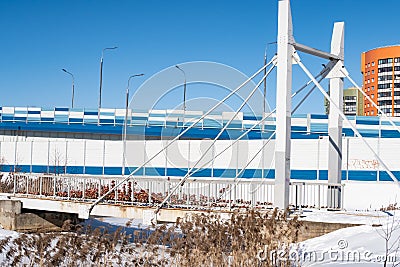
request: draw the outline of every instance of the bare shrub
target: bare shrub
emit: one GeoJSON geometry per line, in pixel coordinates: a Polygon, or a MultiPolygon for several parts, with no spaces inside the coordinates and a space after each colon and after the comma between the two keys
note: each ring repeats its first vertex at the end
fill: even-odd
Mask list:
{"type": "Polygon", "coordinates": [[[14,183],[11,175],[5,176],[4,174],[0,174],[0,193],[13,193],[14,183]]]}
{"type": "Polygon", "coordinates": [[[289,245],[297,242],[301,228],[301,223],[295,218],[288,221],[286,212],[278,212],[278,210],[269,213],[252,210],[247,210],[245,213],[234,212],[229,219],[223,220],[217,215],[208,215],[202,214],[193,216],[182,220],[178,220],[175,225],[169,227],[163,226],[156,228],[155,232],[148,238],[146,251],[149,251],[157,245],[163,245],[166,249],[170,264],[179,266],[289,266],[288,257],[281,259],[267,257],[261,262],[259,254],[262,250],[266,255],[270,255],[274,251],[285,249],[289,250],[289,245]]]}
{"type": "Polygon", "coordinates": [[[244,212],[233,212],[229,218],[223,219],[217,215],[198,214],[184,219],[178,219],[175,224],[167,225],[160,225],[147,229],[140,229],[133,231],[132,235],[128,235],[125,228],[120,228],[110,233],[106,227],[94,228],[73,225],[68,220],[62,228],[73,232],[53,233],[21,234],[11,240],[0,241],[0,266],[146,266],[289,266],[293,264],[286,258],[267,258],[260,260],[259,254],[261,250],[267,255],[274,251],[289,249],[290,245],[297,242],[301,227],[301,223],[295,218],[288,220],[286,213],[275,210],[267,213],[254,210],[248,210],[244,212]]]}

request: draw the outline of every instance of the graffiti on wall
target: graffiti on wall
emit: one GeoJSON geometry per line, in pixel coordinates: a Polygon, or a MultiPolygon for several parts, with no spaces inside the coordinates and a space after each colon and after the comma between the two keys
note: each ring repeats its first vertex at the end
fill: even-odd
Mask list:
{"type": "Polygon", "coordinates": [[[380,165],[378,161],[378,160],[355,159],[349,159],[347,167],[349,169],[353,169],[362,170],[366,169],[371,170],[371,169],[376,170],[378,170],[380,165]]]}

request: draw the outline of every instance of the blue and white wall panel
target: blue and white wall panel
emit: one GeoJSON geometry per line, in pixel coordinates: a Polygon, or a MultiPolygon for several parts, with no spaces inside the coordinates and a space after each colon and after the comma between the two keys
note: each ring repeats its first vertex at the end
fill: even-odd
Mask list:
{"type": "MultiPolygon", "coordinates": [[[[348,149],[349,147],[347,165],[348,163],[348,179],[352,180],[377,181],[377,165],[377,161],[373,154],[363,142],[363,141],[357,138],[348,138],[348,149]]],[[[378,139],[374,138],[367,138],[365,139],[372,148],[376,151],[378,151],[378,139]]]]}
{"type": "Polygon", "coordinates": [[[291,174],[291,178],[295,179],[312,180],[317,180],[318,176],[317,171],[318,173],[319,157],[319,148],[317,140],[308,140],[294,139],[291,143],[291,167],[292,171],[291,174]]]}
{"type": "Polygon", "coordinates": [[[83,111],[79,111],[73,110],[75,111],[70,111],[69,114],[69,123],[78,123],[82,124],[84,120],[84,115],[83,111]]]}
{"type": "Polygon", "coordinates": [[[230,145],[235,141],[227,140],[217,141],[214,147],[214,160],[211,165],[213,169],[213,176],[218,177],[231,178],[236,176],[237,169],[238,155],[238,144],[230,145]],[[223,153],[220,156],[216,157],[219,153],[223,153]]]}
{"type": "Polygon", "coordinates": [[[14,107],[2,107],[2,121],[13,121],[14,113],[14,107]]]}
{"type": "Polygon", "coordinates": [[[27,121],[30,122],[30,121],[35,122],[40,122],[40,120],[41,108],[35,107],[29,107],[27,111],[27,121]]]}
{"type": "Polygon", "coordinates": [[[40,113],[41,122],[53,122],[54,120],[55,113],[54,110],[50,110],[42,109],[40,113]]]}
{"type": "Polygon", "coordinates": [[[194,175],[197,177],[211,177],[211,168],[209,167],[202,168],[203,165],[208,166],[208,162],[212,162],[213,158],[213,152],[214,148],[212,145],[213,140],[191,140],[189,141],[185,141],[189,143],[189,152],[190,150],[189,157],[189,168],[201,169],[194,175]]]}
{"type": "MultiPolygon", "coordinates": [[[[400,143],[398,139],[392,138],[385,138],[378,141],[379,152],[380,151],[379,155],[397,179],[400,181],[400,158],[399,154],[400,150],[400,143]]],[[[375,169],[377,164],[379,164],[379,173],[378,177],[380,181],[391,181],[383,167],[376,161],[373,161],[375,169]]]]}
{"type": "MultiPolygon", "coordinates": [[[[133,141],[129,140],[131,141],[126,141],[126,166],[130,168],[125,171],[126,175],[133,171],[137,169],[135,168],[143,165],[146,159],[146,148],[145,150],[146,141],[133,141]]],[[[118,160],[115,161],[115,165],[118,166],[117,162],[120,158],[121,159],[120,164],[122,164],[122,157],[123,142],[119,141],[107,141],[110,145],[115,146],[116,149],[117,145],[120,149],[119,152],[117,151],[114,152],[117,153],[118,160]]],[[[143,169],[141,169],[134,175],[136,176],[140,175],[140,176],[144,174],[143,169]]]]}
{"type": "Polygon", "coordinates": [[[15,144],[17,145],[17,147],[16,152],[17,150],[16,162],[16,166],[17,164],[20,168],[19,172],[20,171],[24,172],[28,172],[32,171],[30,169],[32,158],[31,156],[33,155],[31,149],[32,151],[32,142],[19,142],[15,144]]]}
{"type": "Polygon", "coordinates": [[[104,170],[103,171],[104,163],[104,153],[105,141],[101,140],[86,140],[86,144],[85,159],[84,158],[85,165],[85,169],[87,173],[97,175],[102,175],[104,170]]]}
{"type": "Polygon", "coordinates": [[[85,145],[87,140],[71,140],[71,139],[66,142],[68,142],[67,147],[68,147],[67,160],[67,173],[75,174],[86,173],[85,171],[84,173],[85,159],[85,145]]]}
{"type": "Polygon", "coordinates": [[[46,141],[45,139],[40,139],[38,140],[33,142],[32,147],[32,172],[39,172],[37,173],[45,172],[49,172],[48,167],[50,163],[49,146],[50,141],[46,141]]]}
{"type": "MultiPolygon", "coordinates": [[[[124,172],[122,172],[123,160],[123,143],[119,141],[115,142],[108,141],[104,141],[104,174],[113,175],[120,175],[124,172]]],[[[129,155],[133,155],[132,154],[137,152],[132,151],[131,150],[129,155]]],[[[125,166],[130,166],[126,164],[125,162],[125,166]]],[[[126,173],[129,174],[128,170],[126,173]]]]}
{"type": "Polygon", "coordinates": [[[167,148],[165,152],[166,160],[166,169],[167,171],[166,176],[184,176],[187,172],[189,167],[189,163],[190,143],[187,141],[180,140],[173,143],[167,148]]]}
{"type": "Polygon", "coordinates": [[[16,163],[15,142],[1,142],[1,161],[6,165],[15,165],[16,163]]]}
{"type": "Polygon", "coordinates": [[[148,176],[165,176],[165,168],[166,162],[165,153],[163,152],[159,153],[159,151],[166,147],[166,142],[168,141],[160,140],[155,140],[153,141],[146,141],[145,144],[145,159],[146,161],[150,160],[150,161],[145,167],[145,175],[148,176]]]}
{"type": "Polygon", "coordinates": [[[154,126],[165,126],[166,120],[166,110],[152,110],[150,111],[149,112],[149,118],[148,116],[149,125],[154,126]]]}
{"type": "MultiPolygon", "coordinates": [[[[101,108],[100,111],[100,123],[103,124],[114,124],[115,122],[115,109],[103,108],[101,108]]],[[[129,108],[128,113],[128,117],[129,119],[131,115],[131,111],[129,108]]]]}

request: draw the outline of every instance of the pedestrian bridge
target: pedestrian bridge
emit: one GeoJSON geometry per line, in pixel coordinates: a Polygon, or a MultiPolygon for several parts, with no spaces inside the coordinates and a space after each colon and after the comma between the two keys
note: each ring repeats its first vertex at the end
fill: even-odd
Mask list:
{"type": "MultiPolygon", "coordinates": [[[[0,195],[9,199],[21,201],[23,209],[78,214],[81,218],[93,206],[90,215],[95,216],[103,216],[149,220],[153,218],[157,208],[161,208],[157,214],[157,221],[175,222],[177,217],[184,217],[187,213],[206,212],[229,212],[238,208],[253,207],[266,210],[274,208],[274,179],[218,179],[204,178],[188,179],[170,198],[163,206],[158,206],[170,192],[182,179],[175,177],[133,177],[127,180],[120,186],[109,194],[100,202],[94,206],[95,201],[124,179],[124,176],[82,176],[17,173],[3,173],[0,186],[0,195]]],[[[330,208],[327,203],[334,203],[327,200],[329,187],[340,188],[343,197],[343,184],[333,184],[317,181],[297,181],[290,184],[290,202],[291,208],[330,208]]]]}

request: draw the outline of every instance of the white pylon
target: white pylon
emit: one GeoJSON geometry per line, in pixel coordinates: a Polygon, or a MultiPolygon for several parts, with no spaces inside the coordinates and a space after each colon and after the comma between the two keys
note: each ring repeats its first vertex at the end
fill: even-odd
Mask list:
{"type": "MultiPolygon", "coordinates": [[[[332,104],[329,108],[328,129],[329,142],[328,165],[328,183],[341,184],[342,164],[342,128],[343,120],[337,110],[332,104]]],[[[344,64],[344,22],[336,22],[334,26],[331,43],[331,54],[337,55],[341,59],[336,61],[335,65],[331,71],[327,76],[330,80],[330,96],[332,100],[338,106],[340,110],[343,110],[343,84],[345,76],[342,71],[344,64]]],[[[338,209],[341,208],[341,188],[338,186],[330,186],[328,189],[328,208],[338,209]]]]}
{"type": "Polygon", "coordinates": [[[274,198],[274,205],[280,209],[286,209],[289,204],[290,161],[291,137],[291,103],[292,81],[292,57],[294,50],[293,44],[294,42],[292,27],[292,23],[290,7],[290,0],[279,1],[278,22],[277,51],[278,56],[277,65],[276,114],[276,132],[275,155],[275,175],[274,198]]]}

